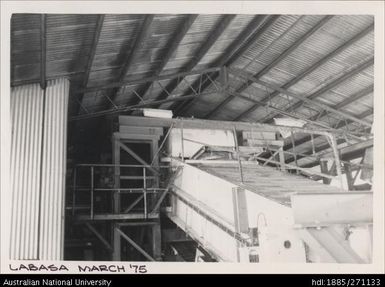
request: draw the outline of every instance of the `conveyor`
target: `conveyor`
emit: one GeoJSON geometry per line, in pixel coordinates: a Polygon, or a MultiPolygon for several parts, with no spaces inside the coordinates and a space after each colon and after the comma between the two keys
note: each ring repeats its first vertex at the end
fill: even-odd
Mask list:
{"type": "Polygon", "coordinates": [[[363,263],[368,262],[353,250],[349,243],[349,228],[370,228],[372,220],[371,208],[372,202],[372,192],[347,192],[338,188],[322,184],[303,177],[286,173],[267,166],[261,166],[254,162],[243,162],[243,184],[240,179],[237,161],[191,160],[182,161],[174,159],[173,164],[180,167],[172,183],[172,200],[169,218],[220,261],[239,262],[318,262],[363,263]]]}
{"type": "Polygon", "coordinates": [[[181,229],[215,260],[229,262],[314,262],[367,263],[371,262],[372,206],[372,192],[348,191],[342,188],[342,173],[335,135],[326,130],[268,125],[255,123],[214,121],[195,119],[174,119],[119,116],[119,130],[147,128],[164,128],[164,136],[158,152],[162,162],[169,164],[173,172],[166,174],[169,199],[167,203],[167,216],[181,229]],[[297,163],[295,150],[285,152],[284,148],[290,141],[290,136],[285,138],[285,134],[291,135],[291,140],[297,135],[310,135],[325,139],[330,146],[330,153],[323,155],[318,154],[313,151],[312,158],[316,160],[331,160],[336,168],[334,174],[302,167],[297,163]],[[352,244],[352,237],[367,249],[363,250],[352,244]],[[322,184],[322,178],[326,178],[331,184],[322,184]],[[295,161],[288,164],[287,159],[294,156],[295,161]]]}

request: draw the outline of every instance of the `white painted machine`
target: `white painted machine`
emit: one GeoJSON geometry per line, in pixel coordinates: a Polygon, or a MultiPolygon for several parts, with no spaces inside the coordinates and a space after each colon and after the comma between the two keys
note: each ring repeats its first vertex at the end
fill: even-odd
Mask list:
{"type": "Polygon", "coordinates": [[[240,161],[232,159],[201,159],[193,157],[203,145],[237,149],[232,130],[182,130],[177,128],[172,131],[168,141],[169,158],[177,173],[173,178],[171,193],[172,196],[170,218],[215,258],[220,261],[239,262],[310,262],[370,263],[371,252],[368,248],[364,251],[353,248],[349,238],[360,234],[362,245],[371,246],[370,237],[372,218],[372,192],[350,192],[267,166],[263,166],[256,161],[240,161]]]}
{"type": "Polygon", "coordinates": [[[237,122],[214,121],[191,119],[156,119],[141,117],[127,117],[119,116],[120,130],[129,126],[137,128],[144,127],[168,128],[160,146],[166,146],[160,155],[162,163],[170,163],[173,173],[169,174],[167,216],[213,258],[218,261],[235,262],[308,262],[371,263],[372,205],[372,192],[350,191],[334,186],[321,183],[322,179],[336,180],[338,186],[342,176],[340,163],[334,135],[323,130],[317,131],[299,127],[289,127],[237,122]],[[336,168],[335,175],[304,168],[294,163],[287,164],[287,156],[294,155],[283,148],[289,139],[282,137],[282,131],[290,135],[308,133],[323,137],[330,143],[330,148],[327,152],[328,160],[334,160],[336,168]]]}

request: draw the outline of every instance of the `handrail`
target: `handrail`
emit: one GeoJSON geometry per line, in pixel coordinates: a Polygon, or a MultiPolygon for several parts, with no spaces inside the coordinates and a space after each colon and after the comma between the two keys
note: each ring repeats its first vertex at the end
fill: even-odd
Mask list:
{"type": "MultiPolygon", "coordinates": [[[[152,195],[162,193],[168,191],[164,188],[152,187],[147,187],[147,179],[153,180],[155,175],[149,174],[148,176],[147,169],[151,170],[152,166],[148,165],[144,165],[104,164],[91,164],[87,163],[85,164],[75,164],[74,167],[73,184],[71,188],[72,190],[72,215],[75,216],[76,206],[76,193],[80,191],[90,191],[90,209],[89,213],[91,221],[95,217],[94,209],[94,196],[95,192],[106,192],[111,191],[118,194],[118,195],[126,193],[143,193],[143,207],[144,219],[146,219],[148,215],[148,200],[147,195],[152,195]],[[103,168],[101,167],[114,167],[142,169],[142,175],[137,176],[139,180],[143,178],[143,187],[135,188],[107,187],[99,187],[95,186],[95,167],[103,168]],[[82,187],[77,186],[77,180],[78,170],[85,168],[90,169],[90,186],[86,187],[82,186],[82,187]]],[[[171,166],[161,166],[158,168],[165,168],[169,169],[171,166]]],[[[142,200],[138,200],[136,204],[140,202],[142,200]]]]}
{"type": "MultiPolygon", "coordinates": [[[[75,167],[92,167],[90,166],[99,167],[131,167],[135,168],[144,167],[149,168],[153,166],[149,165],[137,165],[119,164],[98,164],[90,163],[88,164],[76,164],[75,167]]],[[[157,168],[169,168],[169,166],[164,165],[162,166],[157,166],[157,168]]]]}

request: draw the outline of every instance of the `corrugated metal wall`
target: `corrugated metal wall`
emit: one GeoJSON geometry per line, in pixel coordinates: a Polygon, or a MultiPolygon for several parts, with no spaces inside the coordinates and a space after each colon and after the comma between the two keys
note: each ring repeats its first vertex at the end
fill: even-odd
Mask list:
{"type": "Polygon", "coordinates": [[[44,92],[40,88],[38,84],[17,87],[12,89],[11,96],[11,109],[12,125],[11,148],[11,179],[12,201],[11,230],[11,240],[10,253],[11,259],[37,259],[38,255],[39,198],[40,186],[41,152],[42,128],[43,102],[44,92]]]}
{"type": "Polygon", "coordinates": [[[13,196],[12,203],[11,246],[10,251],[11,259],[25,259],[58,260],[63,258],[64,205],[66,158],[67,115],[69,90],[69,81],[65,79],[48,81],[44,98],[44,91],[40,89],[38,84],[19,87],[12,89],[11,96],[12,130],[11,163],[11,180],[13,196]]]}
{"type": "Polygon", "coordinates": [[[65,79],[49,81],[46,89],[45,106],[43,155],[42,184],[41,197],[40,248],[39,260],[53,260],[62,258],[63,249],[64,207],[65,182],[66,152],[67,117],[69,88],[69,82],[65,79]]]}

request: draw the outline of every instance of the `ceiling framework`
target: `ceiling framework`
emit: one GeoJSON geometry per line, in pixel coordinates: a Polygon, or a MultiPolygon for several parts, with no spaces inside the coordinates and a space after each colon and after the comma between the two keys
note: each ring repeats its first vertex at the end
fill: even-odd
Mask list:
{"type": "MultiPolygon", "coordinates": [[[[126,57],[123,62],[123,66],[122,66],[118,77],[118,81],[122,81],[125,77],[133,61],[137,56],[139,52],[142,47],[144,42],[149,36],[150,29],[154,19],[154,15],[145,15],[144,18],[143,22],[133,45],[131,49],[128,53],[126,57]]],[[[119,90],[119,88],[115,88],[112,93],[111,99],[109,101],[109,106],[114,106],[113,102],[115,97],[119,90]]]]}
{"type": "MultiPolygon", "coordinates": [[[[366,69],[374,64],[374,58],[370,58],[370,59],[361,64],[349,71],[343,74],[339,77],[334,80],[315,92],[308,96],[307,95],[307,99],[313,100],[323,94],[330,90],[331,90],[339,85],[348,79],[357,74],[362,72],[366,69]]],[[[299,101],[299,102],[287,108],[289,110],[293,110],[298,109],[302,105],[304,101],[299,101]]],[[[263,122],[267,122],[271,120],[272,117],[268,117],[268,119],[263,120],[263,122]]],[[[367,123],[369,127],[372,124],[368,123],[367,123]]],[[[365,123],[360,121],[360,123],[365,124],[365,123]]]]}
{"type": "MultiPolygon", "coordinates": [[[[170,59],[176,51],[179,45],[190,28],[196,19],[198,15],[190,15],[186,17],[186,18],[181,27],[176,31],[174,35],[169,41],[167,45],[167,49],[166,49],[164,54],[160,57],[162,60],[155,72],[153,74],[155,77],[160,75],[163,70],[166,66],[170,59]]],[[[137,93],[144,96],[154,82],[147,82],[138,88],[137,93]]],[[[138,96],[134,104],[140,103],[140,98],[138,96]]]]}
{"type": "MultiPolygon", "coordinates": [[[[263,33],[269,27],[277,20],[279,16],[269,16],[266,15],[262,16],[255,16],[254,18],[236,39],[232,43],[220,57],[214,65],[219,67],[223,66],[229,66],[245,52],[250,46],[254,44],[263,33]]],[[[176,114],[179,114],[187,110],[193,104],[194,100],[190,100],[182,103],[176,107],[174,107],[176,114]]],[[[219,75],[218,73],[212,75],[212,79],[216,80],[219,75]]],[[[208,87],[211,84],[207,81],[204,89],[208,87]]],[[[198,85],[200,83],[194,83],[194,86],[198,85]]]]}
{"type": "MultiPolygon", "coordinates": [[[[87,62],[87,66],[85,72],[83,81],[82,86],[83,89],[87,88],[88,84],[89,77],[94,59],[95,58],[96,50],[99,41],[101,30],[103,25],[104,19],[104,15],[98,15],[92,45],[89,57],[87,62]]],[[[82,105],[82,101],[84,93],[83,93],[77,98],[78,104],[78,106],[76,114],[79,114],[79,109],[80,109],[82,105]]]]}
{"type": "MultiPolygon", "coordinates": [[[[282,88],[287,89],[293,86],[305,78],[314,71],[319,68],[340,53],[373,31],[375,25],[371,24],[371,25],[341,45],[326,56],[295,77],[284,85],[283,84],[282,88]]],[[[254,105],[247,110],[238,115],[234,120],[240,120],[247,115],[256,110],[260,106],[254,105]]],[[[279,95],[279,91],[275,91],[262,99],[262,103],[267,101],[270,100],[279,95]]]]}
{"type": "MultiPolygon", "coordinates": [[[[216,90],[204,93],[205,92],[198,92],[190,85],[191,93],[180,96],[177,94],[169,94],[167,98],[159,100],[155,99],[151,99],[143,100],[146,91],[142,91],[141,93],[132,90],[137,96],[138,98],[143,99],[139,102],[120,106],[119,107],[115,106],[99,111],[91,113],[87,111],[83,114],[71,117],[70,121],[74,121],[82,119],[97,118],[105,115],[118,114],[118,113],[134,111],[141,108],[157,106],[164,103],[174,102],[178,102],[196,98],[203,94],[207,94],[212,95],[221,90],[217,85],[216,90]]],[[[94,90],[98,91],[111,88],[118,88],[120,87],[129,90],[130,86],[134,86],[138,84],[145,85],[149,83],[152,85],[159,85],[162,89],[166,89],[159,83],[165,79],[176,79],[187,76],[195,75],[199,76],[201,84],[205,78],[211,81],[209,74],[219,70],[219,68],[211,68],[209,69],[173,74],[171,75],[155,76],[134,81],[113,83],[108,85],[95,88],[80,90],[79,93],[83,93],[94,90]]],[[[202,89],[198,85],[197,90],[201,91],[202,89]]]]}
{"type": "Polygon", "coordinates": [[[292,98],[299,99],[299,102],[293,106],[287,108],[286,111],[293,110],[300,107],[302,103],[306,103],[311,105],[319,109],[325,110],[336,115],[356,122],[363,125],[370,127],[371,123],[365,121],[357,118],[350,114],[333,108],[321,102],[314,100],[315,98],[339,84],[344,80],[346,80],[346,76],[357,73],[357,71],[361,71],[369,66],[373,64],[373,58],[358,67],[327,85],[319,91],[316,92],[307,97],[293,93],[279,87],[279,86],[262,81],[252,76],[248,76],[243,72],[239,70],[231,70],[232,74],[235,76],[244,78],[246,82],[253,82],[261,85],[267,88],[278,91],[283,94],[287,95],[292,98]]]}
{"type": "MultiPolygon", "coordinates": [[[[282,53],[260,71],[254,75],[254,78],[259,79],[273,68],[299,46],[303,43],[317,31],[326,23],[333,17],[331,16],[326,16],[321,20],[307,32],[291,46],[282,53]]],[[[233,97],[229,96],[222,102],[206,115],[205,118],[209,118],[219,110],[233,99],[233,97]]],[[[237,93],[241,93],[251,85],[254,81],[248,81],[237,89],[237,93]]]]}
{"type": "MultiPolygon", "coordinates": [[[[194,68],[210,49],[223,32],[228,26],[235,17],[235,15],[227,15],[222,17],[220,21],[204,42],[202,46],[199,49],[194,56],[183,69],[183,71],[188,71],[194,69],[194,68]]],[[[179,84],[184,78],[174,80],[167,85],[164,91],[157,96],[155,100],[161,100],[166,98],[176,89],[179,84]]]]}
{"type": "MultiPolygon", "coordinates": [[[[370,133],[373,117],[374,20],[372,16],[363,15],[168,15],[108,14],[104,15],[13,14],[11,24],[11,86],[38,83],[44,88],[47,80],[62,77],[69,78],[72,86],[70,98],[71,106],[69,118],[73,121],[88,118],[131,112],[144,107],[172,109],[175,116],[202,118],[219,120],[270,123],[277,117],[287,117],[305,120],[309,126],[327,128],[349,136],[352,143],[364,140],[370,133]]],[[[297,138],[293,141],[295,146],[302,146],[310,152],[314,138],[297,138]]],[[[294,147],[287,145],[284,149],[289,151],[294,147]]]]}

